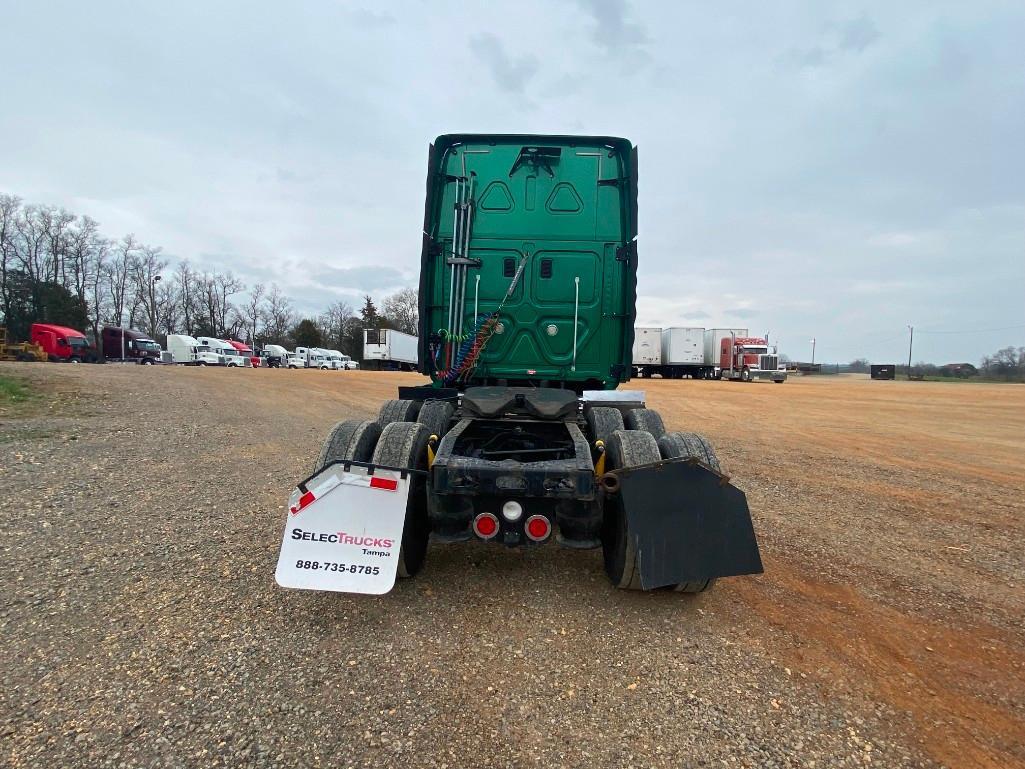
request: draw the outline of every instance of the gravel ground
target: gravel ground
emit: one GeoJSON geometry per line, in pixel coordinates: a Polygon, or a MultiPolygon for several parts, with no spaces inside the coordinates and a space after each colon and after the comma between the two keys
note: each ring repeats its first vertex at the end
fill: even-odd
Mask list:
{"type": "MultiPolygon", "coordinates": [[[[293,483],[305,475],[331,422],[373,412],[403,375],[344,372],[237,371],[25,364],[0,366],[0,374],[28,377],[46,397],[0,419],[0,536],[6,575],[0,593],[0,632],[3,638],[0,765],[16,767],[453,767],[825,767],[1008,766],[1025,764],[1021,745],[1023,644],[1011,621],[986,625],[996,672],[1010,677],[1001,693],[982,680],[967,695],[995,732],[978,743],[939,741],[925,722],[949,715],[922,707],[900,687],[865,686],[872,675],[907,677],[919,628],[949,625],[942,606],[929,618],[915,613],[934,583],[923,579],[882,602],[885,564],[872,562],[860,589],[841,582],[860,551],[838,536],[834,564],[821,568],[821,540],[794,537],[794,547],[775,514],[758,517],[768,574],[727,581],[697,598],[617,592],[605,580],[598,552],[432,545],[424,573],[380,598],[281,590],[272,581],[286,499],[293,483]]],[[[745,478],[743,451],[726,452],[738,483],[757,501],[777,497],[813,516],[819,491],[775,462],[745,478]]],[[[945,693],[944,665],[933,665],[909,689],[923,699],[945,693]]],[[[1001,594],[984,612],[998,618],[1015,608],[1001,594]]],[[[1020,559],[994,565],[1022,578],[1020,559]]],[[[970,638],[954,628],[949,642],[970,638]]]]}

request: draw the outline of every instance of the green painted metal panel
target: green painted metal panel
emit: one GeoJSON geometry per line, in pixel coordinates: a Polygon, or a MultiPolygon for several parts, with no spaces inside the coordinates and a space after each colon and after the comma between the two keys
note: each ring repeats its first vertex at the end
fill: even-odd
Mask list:
{"type": "Polygon", "coordinates": [[[627,140],[618,138],[523,135],[444,135],[432,145],[428,171],[420,293],[420,358],[422,370],[439,383],[454,379],[459,362],[472,359],[476,365],[462,368],[458,383],[477,384],[501,380],[613,389],[628,378],[631,360],[636,280],[636,151],[627,140]],[[460,358],[461,351],[472,350],[475,329],[482,326],[490,334],[478,357],[460,358]],[[452,340],[461,325],[462,336],[452,340]]]}

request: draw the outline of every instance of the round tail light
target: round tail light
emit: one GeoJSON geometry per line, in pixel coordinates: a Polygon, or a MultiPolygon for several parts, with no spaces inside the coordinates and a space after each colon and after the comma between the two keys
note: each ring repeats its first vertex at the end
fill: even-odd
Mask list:
{"type": "Polygon", "coordinates": [[[528,538],[535,542],[542,542],[550,536],[552,528],[551,524],[547,518],[541,515],[532,515],[525,521],[525,533],[528,538]]]}
{"type": "Polygon", "coordinates": [[[490,513],[481,513],[474,518],[473,523],[473,529],[475,534],[482,539],[487,540],[494,538],[498,534],[499,528],[499,522],[496,516],[490,513]]]}

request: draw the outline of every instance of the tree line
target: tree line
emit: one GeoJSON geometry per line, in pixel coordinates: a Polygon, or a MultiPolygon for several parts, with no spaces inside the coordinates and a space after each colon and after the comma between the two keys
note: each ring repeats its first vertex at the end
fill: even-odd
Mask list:
{"type": "Polygon", "coordinates": [[[48,322],[83,330],[99,344],[101,327],[108,325],[140,329],[162,343],[169,333],[240,339],[248,343],[317,346],[341,350],[356,359],[362,358],[362,328],[393,328],[411,334],[417,334],[418,312],[417,290],[405,289],[383,299],[380,312],[371,297],[366,295],[358,315],[349,303],[338,300],[316,317],[301,317],[288,296],[275,284],[256,283],[249,286],[231,272],[199,269],[187,259],[173,260],[159,247],[142,243],[132,233],[115,240],[103,236],[96,221],[56,207],[24,204],[16,195],[0,194],[0,320],[12,340],[27,340],[32,322],[48,322]]]}

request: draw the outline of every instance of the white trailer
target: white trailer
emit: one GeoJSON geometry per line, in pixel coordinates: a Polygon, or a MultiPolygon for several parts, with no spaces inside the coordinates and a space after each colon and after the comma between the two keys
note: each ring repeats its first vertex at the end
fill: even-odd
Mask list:
{"type": "Polygon", "coordinates": [[[712,372],[706,363],[703,350],[705,329],[700,327],[635,328],[634,366],[639,376],[646,378],[657,375],[667,379],[688,377],[695,378],[710,378],[712,372]],[[638,348],[638,340],[648,345],[647,355],[648,361],[638,362],[638,352],[645,353],[645,348],[638,348]]]}
{"type": "Polygon", "coordinates": [[[671,327],[663,330],[661,341],[662,347],[663,363],[667,365],[684,365],[691,364],[702,365],[704,361],[703,347],[704,343],[704,328],[698,327],[671,327]]]}
{"type": "Polygon", "coordinates": [[[418,362],[418,338],[414,336],[390,329],[364,329],[364,360],[366,368],[378,370],[415,370],[418,362]]]}
{"type": "Polygon", "coordinates": [[[225,357],[193,337],[188,335],[172,334],[167,336],[166,349],[174,364],[208,366],[206,365],[222,366],[226,365],[225,357]]]}
{"type": "Polygon", "coordinates": [[[632,362],[635,376],[643,376],[645,368],[652,366],[660,366],[662,361],[662,348],[661,344],[662,328],[658,327],[634,327],[634,339],[632,355],[632,362]]]}

